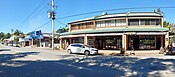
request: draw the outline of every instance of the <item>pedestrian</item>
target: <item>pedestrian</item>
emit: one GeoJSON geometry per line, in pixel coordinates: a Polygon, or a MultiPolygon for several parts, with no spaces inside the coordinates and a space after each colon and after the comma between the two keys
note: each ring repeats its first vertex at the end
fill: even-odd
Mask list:
{"type": "Polygon", "coordinates": [[[168,52],[170,51],[170,45],[167,46],[168,52]]]}
{"type": "Polygon", "coordinates": [[[131,54],[135,55],[135,51],[133,46],[131,46],[131,50],[130,55],[133,55],[131,54]]]}
{"type": "Polygon", "coordinates": [[[172,42],[169,46],[170,50],[170,53],[172,51],[173,47],[172,42]]]}
{"type": "Polygon", "coordinates": [[[164,48],[162,47],[160,47],[160,51],[159,54],[163,54],[164,52],[164,48]]]}

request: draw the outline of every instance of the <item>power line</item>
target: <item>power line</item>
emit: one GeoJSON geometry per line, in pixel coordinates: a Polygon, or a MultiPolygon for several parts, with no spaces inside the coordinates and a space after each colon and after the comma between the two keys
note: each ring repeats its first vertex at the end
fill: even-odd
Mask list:
{"type": "Polygon", "coordinates": [[[33,10],[35,11],[32,11],[28,17],[21,23],[15,28],[18,28],[23,25],[36,13],[39,9],[47,0],[46,0],[44,1],[43,1],[38,5],[36,9],[33,10]]]}
{"type": "Polygon", "coordinates": [[[114,9],[102,10],[90,12],[77,14],[63,17],[57,18],[58,19],[63,19],[72,17],[84,15],[96,13],[108,11],[122,10],[135,9],[141,9],[154,8],[175,8],[175,7],[134,7],[132,8],[122,8],[114,9]]]}
{"type": "Polygon", "coordinates": [[[51,22],[51,20],[47,22],[40,26],[33,30],[35,31],[40,28],[46,25],[51,22]]]}
{"type": "Polygon", "coordinates": [[[43,10],[45,10],[43,9],[47,7],[47,5],[45,6],[37,12],[34,16],[36,16],[43,10]]]}
{"type": "Polygon", "coordinates": [[[63,25],[68,25],[59,21],[59,20],[55,18],[57,22],[63,25]]]}

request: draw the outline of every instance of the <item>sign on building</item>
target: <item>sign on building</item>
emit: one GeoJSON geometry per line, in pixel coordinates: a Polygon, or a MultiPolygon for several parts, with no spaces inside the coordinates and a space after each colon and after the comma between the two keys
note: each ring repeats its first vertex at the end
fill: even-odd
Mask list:
{"type": "Polygon", "coordinates": [[[37,31],[34,31],[30,33],[30,37],[33,39],[43,39],[43,36],[41,30],[37,31]]]}

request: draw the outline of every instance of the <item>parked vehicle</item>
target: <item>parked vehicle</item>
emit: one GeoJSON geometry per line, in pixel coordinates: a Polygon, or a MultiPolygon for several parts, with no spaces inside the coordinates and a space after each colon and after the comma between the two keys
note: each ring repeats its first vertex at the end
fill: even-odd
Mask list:
{"type": "Polygon", "coordinates": [[[165,54],[168,55],[175,55],[175,47],[172,47],[172,49],[169,49],[172,51],[169,51],[165,54]]]}
{"type": "Polygon", "coordinates": [[[12,46],[14,45],[9,43],[8,46],[12,46]]]}
{"type": "Polygon", "coordinates": [[[4,42],[0,43],[3,44],[4,44],[4,42]]]}
{"type": "Polygon", "coordinates": [[[59,43],[55,43],[57,44],[54,44],[54,48],[59,49],[60,48],[60,44],[59,43]]]}
{"type": "Polygon", "coordinates": [[[93,48],[90,46],[82,44],[76,43],[74,44],[70,44],[66,50],[69,54],[74,53],[79,53],[87,55],[92,54],[98,54],[98,49],[94,48],[93,48]]]}
{"type": "Polygon", "coordinates": [[[19,44],[13,44],[13,47],[19,47],[19,44]]]}

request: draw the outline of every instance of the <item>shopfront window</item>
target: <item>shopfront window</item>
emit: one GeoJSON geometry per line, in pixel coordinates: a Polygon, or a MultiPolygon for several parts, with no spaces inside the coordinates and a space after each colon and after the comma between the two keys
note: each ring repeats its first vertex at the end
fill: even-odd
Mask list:
{"type": "Polygon", "coordinates": [[[135,47],[133,48],[137,50],[138,49],[149,49],[147,50],[152,49],[159,49],[161,46],[161,38],[160,37],[162,36],[158,36],[144,35],[130,35],[128,39],[129,43],[128,41],[128,49],[131,49],[131,47],[135,47]]]}
{"type": "Polygon", "coordinates": [[[122,37],[120,36],[110,36],[106,37],[96,37],[96,47],[99,49],[104,49],[109,50],[120,49],[122,46],[122,37]]]}
{"type": "Polygon", "coordinates": [[[156,41],[154,36],[140,36],[139,47],[139,49],[155,49],[156,47],[156,41]]]}
{"type": "Polygon", "coordinates": [[[74,38],[73,39],[73,43],[80,43],[84,44],[84,38],[82,37],[76,37],[74,38]]]}
{"type": "Polygon", "coordinates": [[[88,45],[92,47],[93,47],[93,45],[94,41],[92,37],[88,37],[88,45]]]}

